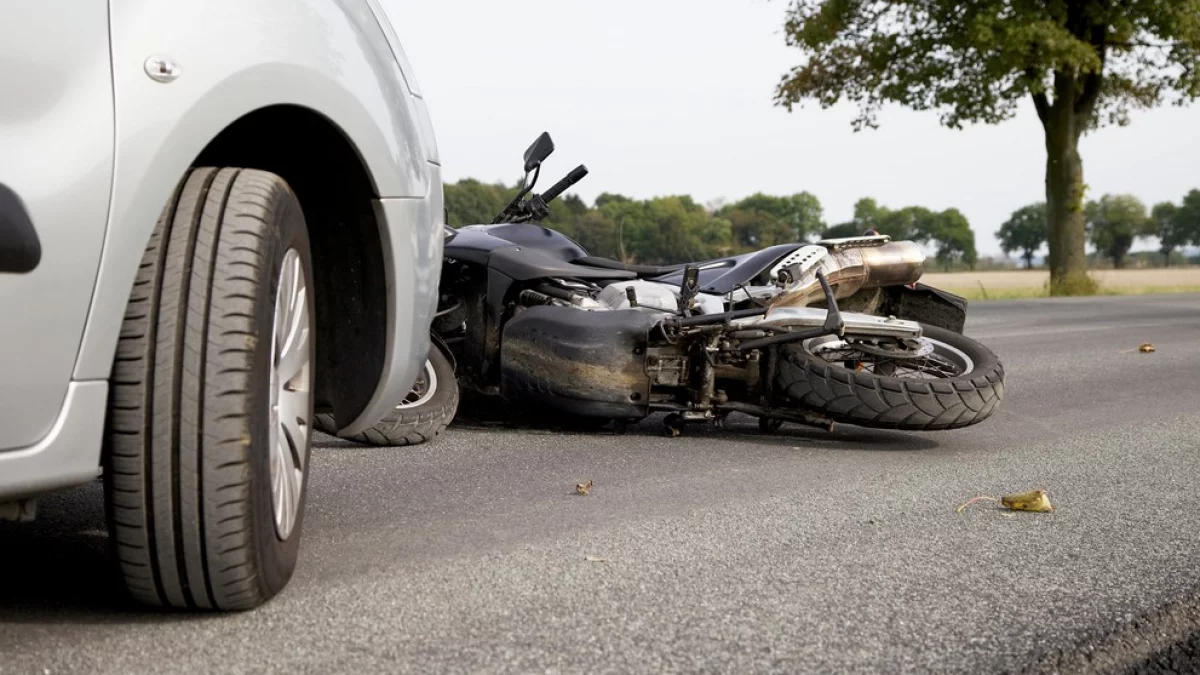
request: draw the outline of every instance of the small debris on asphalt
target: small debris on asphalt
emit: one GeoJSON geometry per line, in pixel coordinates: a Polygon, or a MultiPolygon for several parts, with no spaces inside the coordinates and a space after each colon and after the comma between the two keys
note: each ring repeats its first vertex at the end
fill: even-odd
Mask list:
{"type": "Polygon", "coordinates": [[[576,494],[584,496],[588,495],[593,485],[593,481],[589,479],[584,483],[580,483],[576,484],[575,488],[576,494]]]}
{"type": "MultiPolygon", "coordinates": [[[[1006,495],[998,499],[988,496],[977,496],[960,505],[956,510],[960,515],[968,506],[980,501],[999,501],[1002,507],[1015,511],[1050,512],[1054,510],[1048,498],[1046,490],[1039,488],[1028,492],[1006,495]]],[[[1003,514],[1010,516],[1014,514],[1003,514]]]]}
{"type": "Polygon", "coordinates": [[[1156,351],[1155,346],[1151,343],[1142,343],[1139,347],[1122,350],[1118,353],[1123,354],[1131,353],[1137,351],[1143,353],[1152,353],[1156,351]]]}
{"type": "Polygon", "coordinates": [[[591,562],[608,562],[607,558],[600,557],[594,556],[586,556],[584,561],[591,562]]]}
{"type": "Polygon", "coordinates": [[[1017,511],[1050,512],[1054,510],[1048,498],[1046,490],[1040,488],[1026,492],[1003,496],[1000,503],[1006,508],[1017,511]]]}

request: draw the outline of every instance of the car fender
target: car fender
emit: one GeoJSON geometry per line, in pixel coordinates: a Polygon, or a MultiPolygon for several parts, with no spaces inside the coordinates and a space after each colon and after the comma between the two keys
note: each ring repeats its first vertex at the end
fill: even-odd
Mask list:
{"type": "Polygon", "coordinates": [[[392,281],[408,279],[398,291],[390,284],[388,366],[380,379],[379,398],[410,385],[420,367],[404,365],[404,349],[428,347],[428,338],[398,336],[397,307],[403,301],[415,322],[431,320],[441,249],[441,187],[436,145],[423,101],[411,91],[391,43],[366,0],[110,0],[110,13],[116,118],[116,157],[111,206],[97,281],[74,376],[78,380],[109,378],[124,310],[140,260],[162,208],[194,159],[224,128],[254,110],[280,104],[303,106],[326,117],[346,135],[358,152],[372,180],[382,240],[393,269],[392,281]],[[405,292],[427,293],[432,301],[416,303],[398,296],[405,292]],[[165,64],[174,76],[153,73],[156,64],[165,64]]]}

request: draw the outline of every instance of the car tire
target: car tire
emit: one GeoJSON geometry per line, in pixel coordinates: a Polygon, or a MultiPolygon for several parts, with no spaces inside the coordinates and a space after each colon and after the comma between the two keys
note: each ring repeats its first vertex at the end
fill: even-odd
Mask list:
{"type": "Polygon", "coordinates": [[[181,609],[246,610],[261,605],[287,586],[296,565],[304,508],[311,438],[315,327],[312,268],[306,224],[298,200],[282,178],[263,171],[232,168],[198,168],[190,171],[161,215],[143,257],[127,307],[113,369],[104,460],[106,502],[110,531],[126,586],[135,600],[148,605],[181,609]]]}
{"type": "MultiPolygon", "coordinates": [[[[453,366],[444,353],[436,346],[431,346],[418,383],[410,394],[408,400],[394,408],[391,412],[376,424],[357,434],[345,436],[350,440],[366,444],[385,447],[400,447],[420,444],[432,441],[447,428],[455,416],[459,404],[460,394],[453,366]]],[[[323,413],[316,416],[317,429],[331,435],[337,435],[338,428],[333,415],[323,413]]]]}

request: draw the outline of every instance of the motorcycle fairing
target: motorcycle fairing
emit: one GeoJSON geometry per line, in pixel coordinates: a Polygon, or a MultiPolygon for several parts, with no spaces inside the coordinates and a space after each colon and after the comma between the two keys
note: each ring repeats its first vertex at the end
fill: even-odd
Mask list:
{"type": "Polygon", "coordinates": [[[631,310],[588,312],[561,306],[533,306],[522,310],[504,326],[501,359],[501,393],[505,400],[544,405],[564,412],[591,417],[640,418],[649,414],[651,382],[645,368],[647,334],[661,319],[660,315],[631,310]]]}

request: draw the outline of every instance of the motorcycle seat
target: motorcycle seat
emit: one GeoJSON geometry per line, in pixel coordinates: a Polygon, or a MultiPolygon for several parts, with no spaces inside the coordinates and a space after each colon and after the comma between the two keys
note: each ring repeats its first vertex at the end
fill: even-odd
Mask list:
{"type": "Polygon", "coordinates": [[[684,269],[687,264],[660,266],[628,264],[615,260],[594,256],[586,256],[573,260],[573,264],[602,269],[632,272],[641,277],[651,277],[667,275],[684,269]]]}

